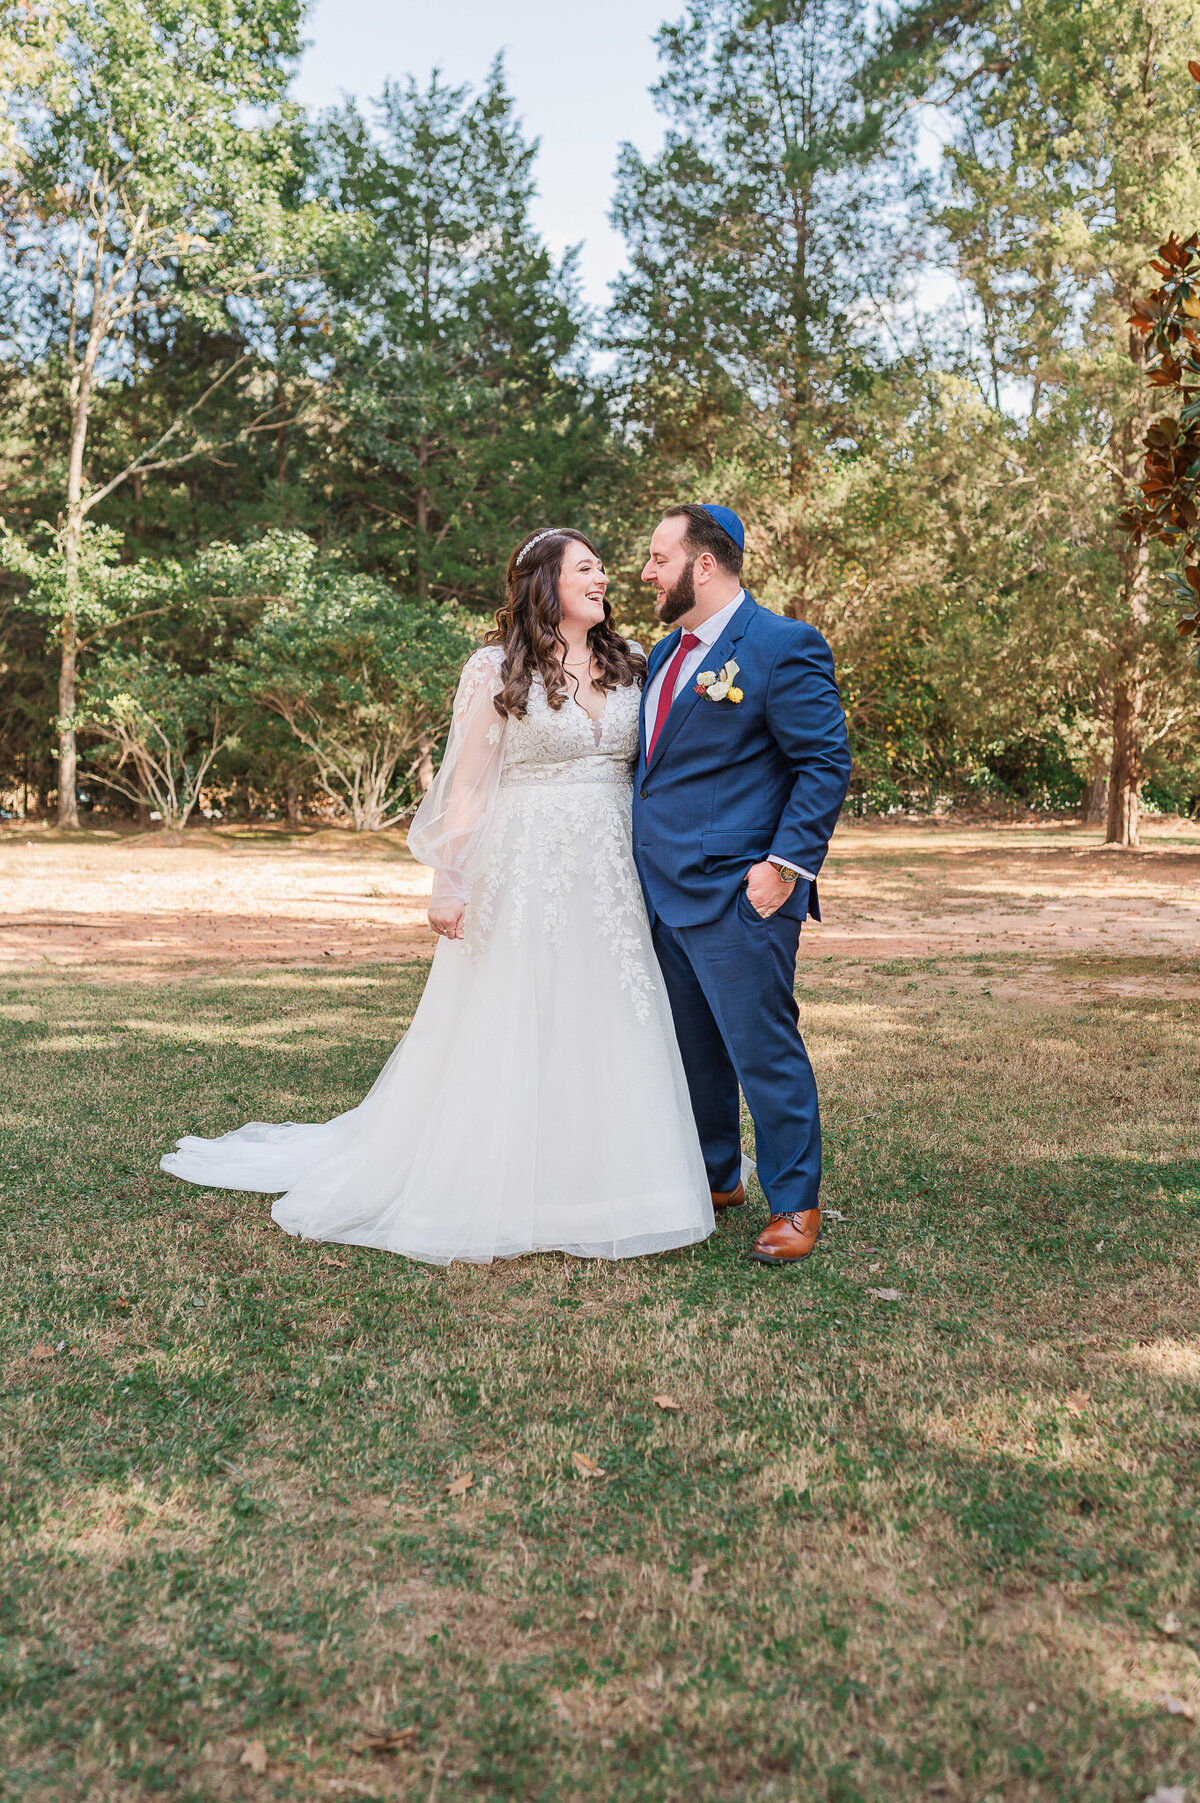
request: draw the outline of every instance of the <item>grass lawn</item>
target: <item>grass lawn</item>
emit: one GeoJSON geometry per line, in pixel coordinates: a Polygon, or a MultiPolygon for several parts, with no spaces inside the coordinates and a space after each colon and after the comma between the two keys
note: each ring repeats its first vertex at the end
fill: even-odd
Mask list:
{"type": "Polygon", "coordinates": [[[484,1268],[427,1269],[380,1253],[292,1242],[271,1225],[268,1199],[201,1192],[159,1175],[156,1160],[180,1131],[219,1132],[246,1119],[322,1118],[358,1100],[413,1012],[426,967],[274,971],[148,982],[42,973],[1,982],[4,1364],[0,1796],[44,1800],[300,1798],[607,1800],[1132,1800],[1200,1780],[1200,1599],[1197,1570],[1200,1025],[1194,1003],[1172,998],[1168,958],[1159,997],[1096,994],[1104,960],[1058,960],[1055,998],[1004,995],[1020,957],[881,964],[852,978],[832,960],[802,966],[802,1016],[824,1091],[831,1221],[817,1254],[798,1269],[770,1270],[745,1261],[762,1200],[698,1249],[618,1267],[547,1257],[484,1268]]]}

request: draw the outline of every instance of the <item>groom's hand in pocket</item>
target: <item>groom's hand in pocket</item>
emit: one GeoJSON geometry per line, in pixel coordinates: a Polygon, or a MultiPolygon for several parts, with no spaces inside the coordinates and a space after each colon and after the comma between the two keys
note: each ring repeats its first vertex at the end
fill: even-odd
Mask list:
{"type": "Polygon", "coordinates": [[[751,866],[746,879],[747,894],[751,905],[760,916],[767,919],[776,912],[787,898],[789,893],[789,886],[782,881],[777,866],[765,861],[751,866]]]}

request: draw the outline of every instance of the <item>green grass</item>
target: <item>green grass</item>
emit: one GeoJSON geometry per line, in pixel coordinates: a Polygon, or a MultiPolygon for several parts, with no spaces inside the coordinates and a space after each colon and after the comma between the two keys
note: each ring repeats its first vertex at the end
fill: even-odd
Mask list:
{"type": "Polygon", "coordinates": [[[423,967],[142,982],[35,976],[0,989],[4,1284],[2,1797],[85,1800],[353,1797],[674,1803],[943,1798],[1115,1802],[1200,1778],[1192,1724],[1156,1699],[1171,1694],[1200,1709],[1200,1599],[1196,1587],[1200,1034],[1193,1009],[1168,999],[1018,1008],[979,994],[970,959],[881,963],[864,989],[827,961],[806,970],[801,1009],[823,1086],[828,1152],[827,1207],[843,1213],[805,1266],[775,1271],[745,1261],[761,1206],[687,1252],[620,1267],[550,1258],[436,1271],[378,1253],[295,1243],[272,1227],[268,1200],[197,1191],[158,1174],[157,1157],[181,1131],[219,1132],[246,1119],[322,1118],[358,1100],[417,1004],[423,967]],[[366,1734],[386,1728],[402,1743],[373,1753],[366,1734]],[[603,1476],[579,1476],[572,1453],[597,1461],[603,1476]]]}

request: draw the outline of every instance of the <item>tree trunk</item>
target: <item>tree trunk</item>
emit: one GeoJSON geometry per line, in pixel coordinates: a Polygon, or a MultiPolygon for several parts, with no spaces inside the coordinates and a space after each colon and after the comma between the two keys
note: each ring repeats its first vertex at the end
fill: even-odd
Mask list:
{"type": "Polygon", "coordinates": [[[1108,794],[1109,780],[1107,770],[1094,770],[1086,785],[1079,804],[1078,815],[1081,824],[1092,826],[1105,825],[1108,817],[1108,794]]]}
{"type": "MultiPolygon", "coordinates": [[[[1148,545],[1126,543],[1120,555],[1123,569],[1122,599],[1125,622],[1119,660],[1112,687],[1113,737],[1109,776],[1106,844],[1133,848],[1139,844],[1140,787],[1143,776],[1141,726],[1147,678],[1143,652],[1150,611],[1150,566],[1148,545]]],[[[1122,504],[1134,491],[1142,466],[1142,443],[1149,415],[1126,417],[1119,435],[1120,471],[1116,493],[1122,504]]],[[[1146,361],[1146,339],[1131,330],[1129,340],[1130,358],[1140,371],[1146,361]]]]}
{"type": "Polygon", "coordinates": [[[427,794],[434,780],[433,749],[432,741],[423,734],[419,741],[419,756],[417,770],[418,784],[422,795],[427,794]]]}
{"type": "Polygon", "coordinates": [[[1110,767],[1106,844],[1124,847],[1137,847],[1139,843],[1140,785],[1142,780],[1140,727],[1144,698],[1144,679],[1137,665],[1129,665],[1119,676],[1115,686],[1112,761],[1110,767]]]}
{"type": "Polygon", "coordinates": [[[77,503],[69,508],[65,544],[66,590],[64,615],[61,630],[61,657],[58,690],[58,826],[64,829],[76,829],[80,826],[76,793],[77,771],[77,745],[75,723],[78,628],[79,568],[83,523],[82,513],[77,503]]]}
{"type": "Polygon", "coordinates": [[[286,768],[286,818],[289,825],[301,825],[303,818],[301,804],[300,786],[297,768],[290,763],[286,768]]]}
{"type": "Polygon", "coordinates": [[[427,437],[422,432],[418,442],[418,468],[420,472],[415,496],[416,532],[415,586],[418,597],[423,600],[427,598],[429,586],[427,552],[430,506],[430,495],[425,483],[425,474],[429,461],[429,447],[427,437]]]}

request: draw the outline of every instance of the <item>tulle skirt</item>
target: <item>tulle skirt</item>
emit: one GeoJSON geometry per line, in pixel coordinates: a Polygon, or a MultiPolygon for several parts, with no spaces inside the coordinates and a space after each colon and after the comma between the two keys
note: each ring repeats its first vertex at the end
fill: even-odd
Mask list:
{"type": "Polygon", "coordinates": [[[382,1248],[430,1263],[483,1262],[544,1250],[617,1260],[702,1241],[714,1228],[710,1194],[664,988],[631,864],[613,872],[613,857],[628,858],[627,828],[618,849],[608,832],[576,839],[574,879],[543,906],[553,869],[530,869],[527,844],[522,879],[500,882],[471,897],[467,942],[440,941],[413,1024],[361,1104],[325,1124],[249,1124],[216,1139],[183,1138],[161,1168],[204,1187],[282,1193],[272,1218],[292,1235],[382,1248]]]}

